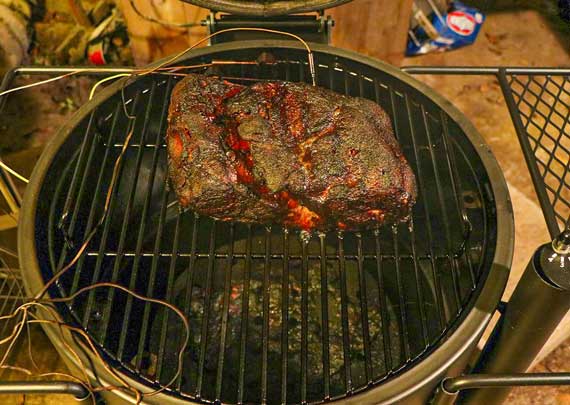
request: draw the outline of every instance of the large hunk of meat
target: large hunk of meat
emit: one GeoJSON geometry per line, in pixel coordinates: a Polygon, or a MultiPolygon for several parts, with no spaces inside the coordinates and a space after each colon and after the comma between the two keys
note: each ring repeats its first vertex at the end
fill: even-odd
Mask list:
{"type": "Polygon", "coordinates": [[[416,199],[415,178],[394,137],[389,117],[378,105],[366,99],[344,96],[323,88],[293,82],[260,82],[248,87],[201,75],[188,75],[175,86],[171,98],[167,136],[169,177],[182,207],[189,207],[200,214],[225,220],[260,223],[278,223],[302,229],[352,229],[373,227],[379,224],[397,222],[407,218],[416,199]]]}

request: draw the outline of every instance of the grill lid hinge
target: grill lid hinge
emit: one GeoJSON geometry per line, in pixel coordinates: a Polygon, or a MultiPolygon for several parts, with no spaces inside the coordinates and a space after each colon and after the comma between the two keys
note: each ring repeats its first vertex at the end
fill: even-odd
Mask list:
{"type": "MultiPolygon", "coordinates": [[[[208,33],[212,34],[222,30],[233,28],[262,28],[286,32],[298,35],[305,40],[310,42],[330,44],[332,27],[334,26],[334,20],[329,16],[325,16],[321,10],[318,14],[308,15],[289,15],[273,17],[239,16],[241,15],[223,14],[216,16],[216,12],[212,11],[206,19],[201,23],[208,28],[208,33]]],[[[210,39],[210,45],[227,42],[236,41],[266,39],[285,39],[282,35],[259,31],[234,31],[215,36],[210,39]]]]}

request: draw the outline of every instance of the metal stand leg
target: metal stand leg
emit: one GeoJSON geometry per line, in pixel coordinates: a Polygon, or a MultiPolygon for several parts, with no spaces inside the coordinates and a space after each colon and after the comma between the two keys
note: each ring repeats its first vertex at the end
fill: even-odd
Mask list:
{"type": "MultiPolygon", "coordinates": [[[[458,402],[464,404],[483,404],[487,405],[500,404],[505,400],[512,386],[525,385],[525,378],[532,379],[532,375],[525,376],[505,375],[525,372],[564,316],[570,308],[570,228],[564,232],[551,244],[546,244],[539,248],[530,261],[507,306],[506,311],[491,336],[471,376],[458,377],[458,379],[471,377],[473,384],[459,384],[456,391],[466,389],[458,396],[458,402]],[[488,384],[477,384],[478,374],[499,378],[498,384],[490,384],[493,386],[502,385],[498,388],[470,389],[476,387],[491,386],[488,384]]],[[[546,378],[533,381],[535,385],[557,385],[562,383],[546,378]]],[[[448,386],[457,386],[447,381],[448,386]]]]}

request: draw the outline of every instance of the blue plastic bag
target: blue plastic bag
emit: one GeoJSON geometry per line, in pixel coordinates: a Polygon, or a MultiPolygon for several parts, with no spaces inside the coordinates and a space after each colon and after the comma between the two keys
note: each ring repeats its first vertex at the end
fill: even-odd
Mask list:
{"type": "Polygon", "coordinates": [[[429,19],[439,35],[436,39],[430,38],[421,26],[417,27],[410,33],[406,51],[406,55],[410,56],[423,54],[435,51],[444,51],[458,48],[463,46],[472,44],[475,40],[486,17],[479,10],[465,5],[458,1],[452,3],[448,12],[442,15],[441,19],[433,13],[429,19]]]}

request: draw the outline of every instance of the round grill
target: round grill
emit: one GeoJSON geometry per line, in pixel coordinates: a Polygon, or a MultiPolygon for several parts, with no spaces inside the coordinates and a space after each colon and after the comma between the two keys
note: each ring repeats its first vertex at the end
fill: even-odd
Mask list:
{"type": "MultiPolygon", "coordinates": [[[[133,138],[126,149],[106,219],[73,269],[49,290],[52,296],[67,296],[87,285],[104,280],[119,283],[140,294],[169,301],[182,310],[190,321],[191,333],[181,376],[164,395],[205,402],[250,403],[287,403],[320,402],[366,391],[376,402],[396,396],[390,384],[400,384],[407,375],[408,382],[397,389],[403,391],[411,387],[431,369],[436,370],[444,363],[437,349],[446,350],[448,359],[460,355],[482,330],[505,285],[512,247],[512,223],[504,180],[490,152],[457,111],[436,96],[423,94],[430,90],[395,69],[357,55],[323,46],[315,48],[317,84],[338,92],[377,101],[390,115],[399,142],[417,178],[419,198],[409,223],[365,232],[332,232],[316,235],[304,243],[296,230],[220,222],[188,212],[180,213],[167,181],[164,137],[170,92],[178,77],[162,75],[143,76],[125,88],[126,110],[136,116],[133,138]]],[[[85,105],[52,142],[38,164],[25,199],[20,241],[26,286],[31,294],[74,256],[101,216],[114,165],[131,126],[123,111],[120,83],[116,83],[85,105]]],[[[101,288],[58,308],[69,323],[86,329],[110,364],[141,384],[157,387],[173,378],[184,330],[176,315],[156,305],[140,302],[117,290],[101,288]]],[[[260,80],[310,81],[305,51],[286,41],[258,42],[220,45],[194,52],[183,64],[193,65],[218,60],[255,61],[262,52],[271,52],[277,62],[270,65],[221,64],[204,71],[245,83],[260,80]]]]}

